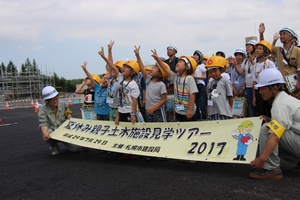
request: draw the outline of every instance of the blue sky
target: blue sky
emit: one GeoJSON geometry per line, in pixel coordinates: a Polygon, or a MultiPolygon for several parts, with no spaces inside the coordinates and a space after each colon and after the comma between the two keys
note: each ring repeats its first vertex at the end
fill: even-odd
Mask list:
{"type": "Polygon", "coordinates": [[[141,45],[141,55],[144,62],[150,64],[154,62],[151,56],[151,49],[156,48],[160,56],[166,57],[166,47],[170,44],[174,44],[179,50],[177,56],[184,55],[191,55],[197,48],[209,57],[218,50],[223,50],[227,56],[232,55],[236,49],[245,46],[245,37],[252,36],[258,36],[258,27],[261,22],[265,22],[266,28],[265,39],[272,42],[273,34],[285,26],[290,27],[300,35],[300,25],[297,20],[299,15],[300,1],[296,0],[254,0],[250,1],[226,0],[195,1],[191,0],[154,0],[150,1],[134,0],[58,0],[0,0],[0,62],[7,64],[11,59],[19,69],[26,59],[34,59],[45,74],[56,73],[61,77],[68,79],[82,78],[86,76],[80,67],[84,60],[88,62],[87,68],[92,73],[102,74],[105,70],[105,64],[98,53],[102,45],[107,51],[107,45],[111,39],[115,41],[113,50],[114,60],[135,59],[133,51],[135,45],[141,45]]]}

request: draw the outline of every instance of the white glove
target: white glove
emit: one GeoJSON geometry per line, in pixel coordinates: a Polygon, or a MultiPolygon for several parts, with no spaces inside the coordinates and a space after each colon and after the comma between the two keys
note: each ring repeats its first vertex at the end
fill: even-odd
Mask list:
{"type": "Polygon", "coordinates": [[[249,145],[254,141],[251,139],[250,139],[244,144],[249,145]]]}
{"type": "Polygon", "coordinates": [[[239,131],[237,130],[233,130],[232,133],[232,137],[235,139],[237,139],[239,134],[239,131]]]}

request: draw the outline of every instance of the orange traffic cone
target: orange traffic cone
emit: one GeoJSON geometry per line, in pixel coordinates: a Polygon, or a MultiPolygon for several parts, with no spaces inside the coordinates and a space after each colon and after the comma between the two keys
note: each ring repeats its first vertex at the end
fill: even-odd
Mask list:
{"type": "Polygon", "coordinates": [[[10,110],[10,108],[8,102],[9,101],[6,101],[6,105],[5,110],[10,110]]]}
{"type": "Polygon", "coordinates": [[[39,105],[37,99],[35,105],[34,113],[38,113],[39,109],[39,105]]]}
{"type": "Polygon", "coordinates": [[[72,105],[72,102],[70,96],[68,99],[68,106],[72,105]]]}
{"type": "Polygon", "coordinates": [[[32,98],[30,107],[33,107],[31,108],[35,107],[35,105],[33,101],[33,100],[32,98]]]}

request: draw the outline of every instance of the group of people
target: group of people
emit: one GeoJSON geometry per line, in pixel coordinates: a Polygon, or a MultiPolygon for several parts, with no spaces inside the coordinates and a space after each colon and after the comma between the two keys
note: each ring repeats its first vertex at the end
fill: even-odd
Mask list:
{"type": "MultiPolygon", "coordinates": [[[[75,92],[79,94],[84,94],[84,107],[92,109],[95,113],[97,120],[111,120],[117,125],[121,122],[128,122],[135,123],[143,120],[147,122],[169,122],[172,112],[166,110],[168,95],[172,95],[174,104],[173,111],[175,120],[180,122],[202,120],[222,120],[234,118],[232,110],[234,99],[238,97],[245,97],[249,105],[249,116],[260,116],[265,121],[261,128],[259,148],[260,156],[250,163],[257,171],[249,173],[250,177],[260,179],[279,179],[283,177],[280,168],[280,160],[278,156],[278,144],[289,153],[300,159],[300,79],[300,48],[298,48],[298,36],[291,28],[284,28],[274,35],[273,45],[265,40],[263,35],[265,28],[263,23],[259,25],[260,41],[251,40],[246,43],[245,48],[237,48],[233,56],[226,59],[224,51],[217,51],[215,56],[207,57],[199,50],[195,50],[192,56],[176,56],[178,49],[173,44],[167,47],[168,60],[160,57],[155,49],[151,50],[152,56],[156,62],[152,67],[144,66],[140,53],[140,46],[134,46],[135,59],[126,61],[120,60],[114,63],[112,54],[113,40],[108,45],[108,53],[106,57],[103,46],[98,53],[106,63],[106,72],[100,75],[90,73],[87,68],[87,61],[81,66],[86,75],[81,85],[75,92]],[[275,44],[279,38],[283,46],[278,48],[275,44]],[[294,81],[286,78],[293,77],[294,81]]],[[[43,89],[42,94],[46,103],[39,111],[40,127],[45,141],[50,144],[53,156],[58,154],[57,143],[51,139],[50,133],[72,114],[67,107],[58,102],[58,93],[52,86],[48,86],[43,89]]],[[[76,147],[72,145],[69,149],[76,151],[76,147]]],[[[300,171],[300,166],[294,171],[300,171]]]]}

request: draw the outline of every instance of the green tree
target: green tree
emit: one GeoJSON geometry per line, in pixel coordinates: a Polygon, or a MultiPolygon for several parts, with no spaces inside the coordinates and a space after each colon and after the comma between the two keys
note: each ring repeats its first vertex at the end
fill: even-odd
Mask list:
{"type": "Polygon", "coordinates": [[[40,70],[39,69],[37,64],[36,63],[35,59],[33,59],[32,66],[32,70],[33,74],[34,74],[38,75],[40,70]]]}
{"type": "Polygon", "coordinates": [[[31,70],[32,66],[30,61],[28,57],[25,62],[22,66],[21,70],[23,71],[21,72],[29,73],[31,70]]]}
{"type": "Polygon", "coordinates": [[[6,68],[6,72],[14,76],[18,73],[17,66],[16,68],[15,64],[11,61],[10,60],[6,68]]]}
{"type": "Polygon", "coordinates": [[[67,81],[63,76],[61,79],[60,77],[60,81],[61,85],[60,86],[62,87],[62,91],[64,92],[68,92],[67,81]]]}
{"type": "Polygon", "coordinates": [[[56,73],[54,73],[53,76],[53,78],[55,86],[60,86],[61,84],[61,83],[60,79],[56,73]]]}
{"type": "Polygon", "coordinates": [[[0,72],[1,76],[3,72],[4,75],[6,71],[6,67],[2,61],[1,66],[0,72]]]}

